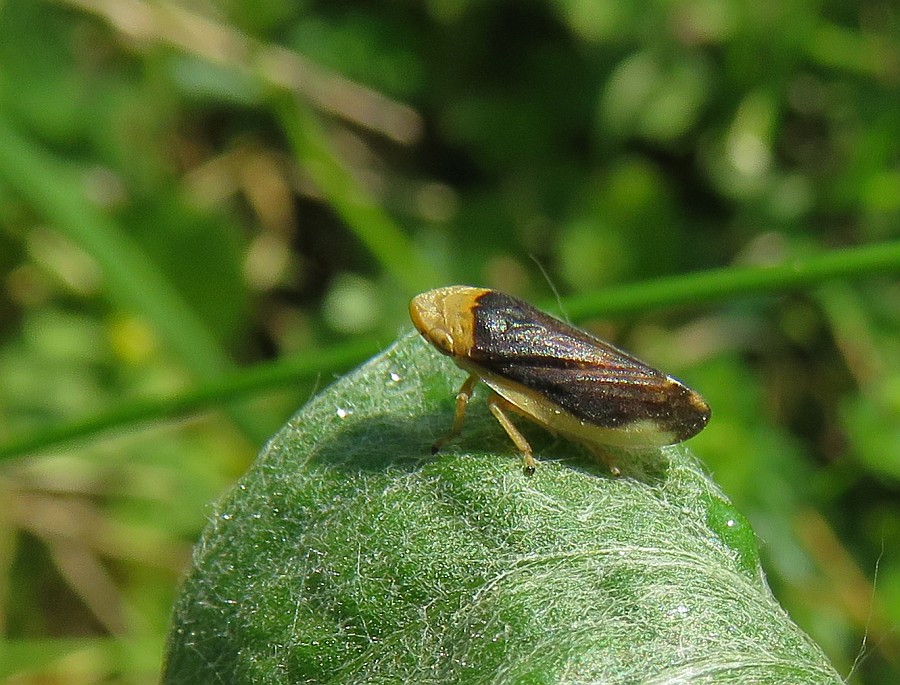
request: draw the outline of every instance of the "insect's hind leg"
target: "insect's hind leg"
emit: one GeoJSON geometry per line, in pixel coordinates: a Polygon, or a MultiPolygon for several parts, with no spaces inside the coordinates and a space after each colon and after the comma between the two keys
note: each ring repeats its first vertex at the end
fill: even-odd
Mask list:
{"type": "Polygon", "coordinates": [[[487,401],[489,409],[522,454],[524,465],[523,471],[527,477],[534,474],[536,467],[531,446],[505,413],[504,408],[518,413],[519,409],[493,391],[487,401]]]}
{"type": "Polygon", "coordinates": [[[459,435],[461,432],[468,403],[474,388],[479,379],[476,375],[470,375],[461,387],[457,394],[456,401],[456,409],[454,417],[453,425],[449,433],[435,441],[431,448],[431,454],[437,454],[442,447],[448,442],[459,435]]]}
{"type": "Polygon", "coordinates": [[[617,466],[618,455],[608,448],[598,445],[585,445],[592,454],[609,469],[612,476],[621,476],[621,469],[617,466]]]}

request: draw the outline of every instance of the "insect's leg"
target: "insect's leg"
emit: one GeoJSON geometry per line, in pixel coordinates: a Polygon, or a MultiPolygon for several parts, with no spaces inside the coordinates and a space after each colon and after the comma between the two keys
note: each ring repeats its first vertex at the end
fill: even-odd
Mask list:
{"type": "Polygon", "coordinates": [[[487,401],[489,409],[522,454],[524,463],[524,473],[528,476],[533,475],[536,467],[536,463],[533,457],[531,446],[505,413],[504,409],[518,411],[516,407],[495,393],[491,393],[487,401]]]}
{"type": "Polygon", "coordinates": [[[431,449],[431,454],[437,454],[443,445],[460,434],[463,425],[466,409],[474,388],[479,379],[476,375],[470,375],[457,393],[456,402],[456,410],[451,431],[446,435],[434,442],[431,449]]]}
{"type": "Polygon", "coordinates": [[[621,476],[621,471],[616,463],[618,456],[608,449],[598,445],[587,445],[592,454],[605,464],[613,476],[621,476]]]}

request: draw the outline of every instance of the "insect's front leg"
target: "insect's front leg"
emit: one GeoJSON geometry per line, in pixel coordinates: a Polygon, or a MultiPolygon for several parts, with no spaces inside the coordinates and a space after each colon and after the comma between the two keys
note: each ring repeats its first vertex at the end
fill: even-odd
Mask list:
{"type": "Polygon", "coordinates": [[[492,392],[487,401],[489,409],[522,454],[524,465],[523,471],[527,477],[534,474],[536,467],[531,446],[505,413],[504,409],[520,413],[520,410],[496,393],[492,392]]]}
{"type": "Polygon", "coordinates": [[[456,401],[456,410],[451,431],[446,435],[434,442],[431,449],[431,454],[437,454],[444,444],[458,436],[461,432],[468,403],[474,388],[479,379],[476,375],[470,375],[461,387],[457,394],[456,401]]]}

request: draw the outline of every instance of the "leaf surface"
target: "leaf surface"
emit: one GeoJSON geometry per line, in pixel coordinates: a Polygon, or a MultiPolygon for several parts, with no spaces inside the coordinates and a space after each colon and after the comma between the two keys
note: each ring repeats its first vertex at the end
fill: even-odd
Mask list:
{"type": "Polygon", "coordinates": [[[476,393],[462,436],[434,457],[429,444],[450,427],[455,392],[466,375],[415,336],[409,336],[314,397],[266,446],[252,469],[219,504],[195,552],[194,563],[176,604],[164,678],[168,685],[206,683],[755,683],[842,683],[817,646],[787,617],[765,584],[752,531],[682,446],[617,461],[623,475],[616,478],[576,446],[525,424],[541,463],[533,478],[522,475],[520,459],[476,393]]]}

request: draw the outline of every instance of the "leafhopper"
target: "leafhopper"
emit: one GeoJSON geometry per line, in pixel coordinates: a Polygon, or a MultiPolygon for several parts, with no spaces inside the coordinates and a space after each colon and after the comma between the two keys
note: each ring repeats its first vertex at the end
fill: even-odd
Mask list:
{"type": "Polygon", "coordinates": [[[423,337],[470,375],[457,393],[455,414],[451,431],[433,444],[432,453],[437,453],[444,444],[460,434],[470,397],[479,379],[491,389],[487,406],[523,456],[525,475],[533,475],[536,464],[530,444],[510,419],[507,412],[517,413],[555,433],[583,444],[608,462],[610,454],[603,447],[648,448],[679,443],[697,434],[710,420],[710,408],[702,397],[678,380],[650,366],[611,344],[544,313],[519,299],[494,290],[465,286],[450,286],[421,293],[410,302],[410,318],[423,337]]]}

